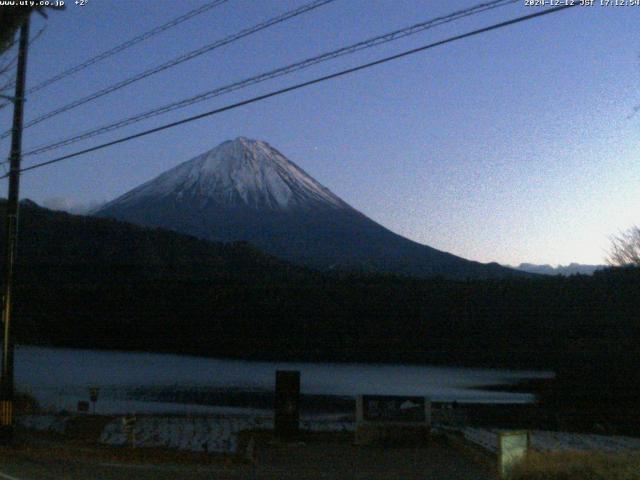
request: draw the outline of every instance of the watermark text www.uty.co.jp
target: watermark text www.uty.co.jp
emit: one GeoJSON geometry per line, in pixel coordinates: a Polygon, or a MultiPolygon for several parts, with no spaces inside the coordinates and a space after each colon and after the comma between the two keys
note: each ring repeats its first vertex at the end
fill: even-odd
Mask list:
{"type": "MultiPolygon", "coordinates": [[[[65,6],[65,0],[0,0],[0,6],[32,7],[50,7],[59,8],[65,6]]],[[[76,4],[80,3],[79,1],[75,1],[76,4]]],[[[85,5],[88,0],[84,0],[85,5]]]]}

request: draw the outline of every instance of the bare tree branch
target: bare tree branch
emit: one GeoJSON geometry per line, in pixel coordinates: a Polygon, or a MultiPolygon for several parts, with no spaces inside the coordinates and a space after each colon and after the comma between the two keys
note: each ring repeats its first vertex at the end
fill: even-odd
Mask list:
{"type": "Polygon", "coordinates": [[[611,242],[610,252],[607,258],[607,263],[612,266],[624,266],[633,265],[640,266],[640,227],[634,226],[627,230],[610,238],[611,242]]]}

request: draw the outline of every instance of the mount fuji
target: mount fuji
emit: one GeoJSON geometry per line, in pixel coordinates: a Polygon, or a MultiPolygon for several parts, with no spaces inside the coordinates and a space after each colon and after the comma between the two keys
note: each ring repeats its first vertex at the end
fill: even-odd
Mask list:
{"type": "Polygon", "coordinates": [[[494,263],[483,264],[458,257],[412,241],[390,231],[350,206],[267,143],[239,137],[177,166],[108,203],[93,213],[98,216],[110,217],[146,226],[161,227],[209,240],[222,241],[246,241],[279,258],[316,268],[384,272],[424,277],[440,275],[453,278],[485,278],[527,275],[494,263]]]}

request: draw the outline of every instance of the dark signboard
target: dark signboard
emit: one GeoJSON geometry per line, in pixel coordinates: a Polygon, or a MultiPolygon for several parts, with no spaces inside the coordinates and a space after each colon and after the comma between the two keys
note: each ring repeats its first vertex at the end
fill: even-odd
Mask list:
{"type": "Polygon", "coordinates": [[[300,389],[300,371],[276,371],[275,406],[275,416],[274,420],[275,434],[282,437],[289,437],[297,434],[299,429],[299,411],[300,389]]]}
{"type": "Polygon", "coordinates": [[[424,423],[428,420],[426,416],[425,401],[425,397],[364,395],[362,398],[362,420],[376,422],[424,423]]]}

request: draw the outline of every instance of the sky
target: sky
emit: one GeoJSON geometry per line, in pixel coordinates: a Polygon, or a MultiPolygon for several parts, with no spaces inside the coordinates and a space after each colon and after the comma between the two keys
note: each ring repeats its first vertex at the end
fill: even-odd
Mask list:
{"type": "MultiPolygon", "coordinates": [[[[439,47],[355,73],[23,174],[20,196],[52,208],[83,209],[112,199],[170,168],[239,135],[268,142],[352,206],[393,231],[421,243],[476,261],[516,265],[520,263],[604,263],[611,236],[640,222],[640,115],[631,115],[640,101],[640,6],[601,6],[599,0],[592,6],[580,6],[439,47]]],[[[484,0],[337,0],[322,7],[184,63],[25,130],[23,144],[24,151],[106,123],[381,34],[478,4],[484,0]]],[[[29,96],[24,107],[26,121],[128,77],[310,1],[306,0],[230,0],[215,8],[29,96]]],[[[66,11],[32,16],[31,35],[46,28],[30,47],[27,74],[28,88],[101,52],[208,2],[192,0],[88,0],[83,7],[68,1],[66,11]]],[[[399,52],[549,7],[528,7],[523,1],[432,29],[173,112],[74,145],[22,160],[25,166],[399,52]]],[[[11,108],[0,109],[1,130],[11,127],[11,108]]],[[[0,155],[7,157],[9,141],[0,142],[0,155]]]]}

